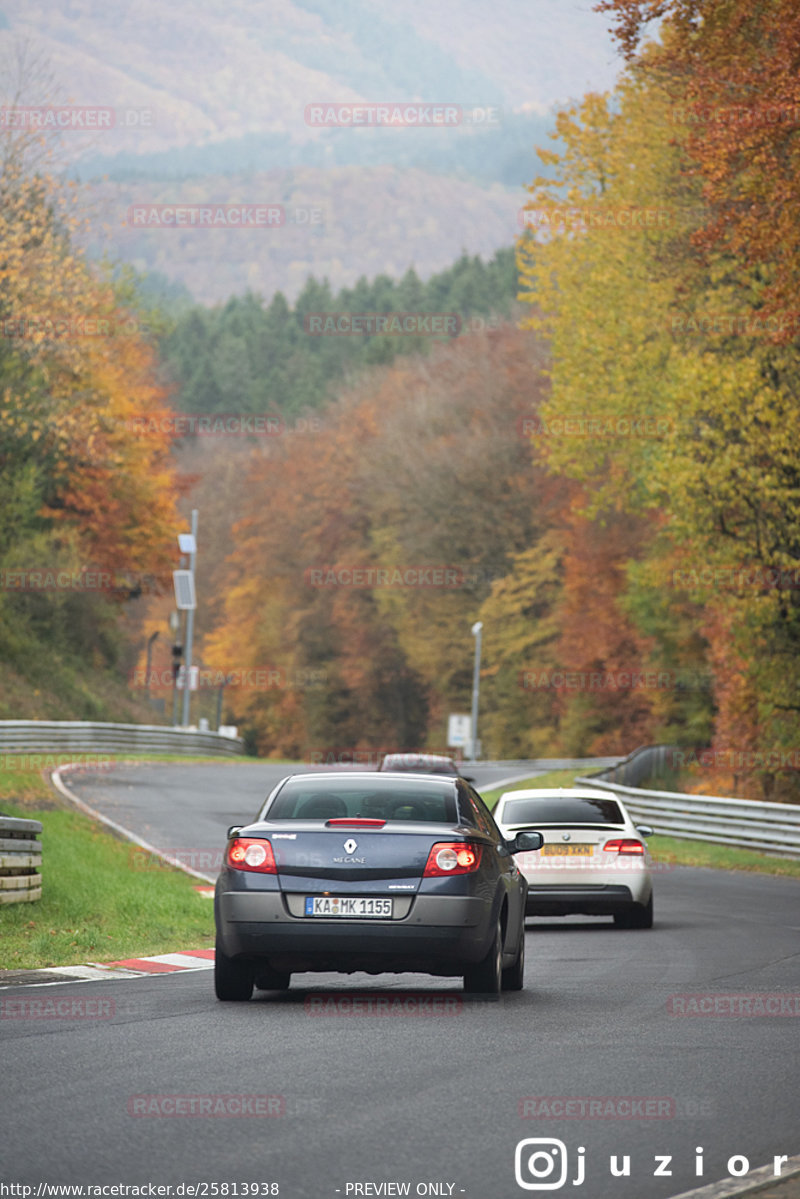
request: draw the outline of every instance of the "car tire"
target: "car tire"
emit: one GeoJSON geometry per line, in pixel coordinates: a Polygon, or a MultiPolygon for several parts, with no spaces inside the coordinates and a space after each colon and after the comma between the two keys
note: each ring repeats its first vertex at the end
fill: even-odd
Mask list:
{"type": "Polygon", "coordinates": [[[254,972],[252,963],[245,960],[228,958],[217,946],[215,953],[214,974],[214,981],[216,997],[222,1001],[248,1001],[251,997],[254,984],[254,972]]]}
{"type": "Polygon", "coordinates": [[[263,968],[255,972],[255,988],[262,990],[283,991],[289,989],[291,977],[290,972],[283,972],[274,970],[270,968],[263,968]]]}
{"type": "Polygon", "coordinates": [[[614,915],[614,922],[617,927],[628,929],[650,929],[653,925],[653,898],[652,893],[646,905],[633,905],[625,911],[614,915]]]}
{"type": "Polygon", "coordinates": [[[499,997],[502,987],[502,951],[503,939],[501,923],[498,919],[490,949],[484,959],[477,964],[468,968],[464,973],[464,991],[473,994],[482,994],[495,998],[499,997]]]}
{"type": "Polygon", "coordinates": [[[525,949],[525,927],[523,921],[521,927],[519,946],[516,961],[512,966],[502,971],[502,989],[509,991],[521,991],[524,987],[525,949]]]}

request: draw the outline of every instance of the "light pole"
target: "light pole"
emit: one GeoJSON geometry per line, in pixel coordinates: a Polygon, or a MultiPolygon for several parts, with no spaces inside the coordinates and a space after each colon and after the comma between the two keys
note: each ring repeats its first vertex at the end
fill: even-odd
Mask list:
{"type": "Polygon", "coordinates": [[[471,631],[472,635],[476,637],[473,679],[470,742],[470,759],[475,763],[476,757],[478,708],[481,648],[481,635],[483,626],[482,622],[478,621],[473,624],[471,631]]]}
{"type": "MultiPolygon", "coordinates": [[[[187,611],[185,654],[185,665],[182,716],[182,727],[188,727],[190,713],[191,679],[195,606],[192,605],[187,611]]],[[[191,515],[191,546],[189,556],[189,570],[194,584],[197,548],[196,550],[198,524],[198,509],[193,509],[191,515]]]]}
{"type": "Polygon", "coordinates": [[[178,683],[178,676],[183,648],[178,640],[180,628],[180,613],[176,610],[171,613],[169,619],[169,625],[172,635],[172,655],[173,689],[172,722],[174,727],[178,727],[178,702],[179,698],[178,683]]]}

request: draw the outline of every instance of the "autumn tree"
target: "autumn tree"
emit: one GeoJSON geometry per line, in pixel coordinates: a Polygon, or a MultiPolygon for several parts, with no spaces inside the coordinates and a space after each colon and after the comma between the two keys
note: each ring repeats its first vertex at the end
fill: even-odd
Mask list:
{"type": "Polygon", "coordinates": [[[155,350],[139,333],[135,315],[121,304],[111,280],[89,265],[76,246],[77,208],[70,189],[30,164],[30,143],[10,130],[2,138],[0,186],[0,568],[5,572],[63,572],[78,580],[73,587],[33,594],[6,581],[0,597],[4,615],[3,658],[24,671],[44,640],[105,664],[119,652],[121,638],[113,604],[155,586],[172,564],[171,543],[175,519],[176,480],[168,439],[136,436],[135,425],[142,417],[160,422],[168,412],[165,395],[157,383],[155,350]],[[107,582],[97,591],[83,589],[80,580],[87,570],[101,572],[107,582]]]}
{"type": "MultiPolygon", "coordinates": [[[[764,749],[793,744],[798,698],[784,665],[797,651],[796,591],[779,581],[797,567],[800,518],[792,429],[796,411],[797,362],[793,348],[774,337],[765,321],[764,270],[723,240],[698,250],[716,203],[692,165],[691,133],[674,122],[675,107],[687,101],[686,75],[664,74],[660,49],[648,47],[623,77],[613,99],[591,96],[558,117],[562,148],[545,156],[557,170],[557,182],[539,179],[531,187],[530,220],[546,231],[536,240],[524,235],[518,248],[525,295],[540,311],[529,323],[549,333],[553,353],[552,396],[543,410],[537,448],[551,467],[577,479],[586,488],[586,514],[600,520],[613,511],[653,521],[654,541],[646,556],[672,564],[668,579],[652,570],[632,570],[628,611],[655,614],[659,604],[636,588],[666,587],[679,614],[695,604],[708,645],[718,708],[714,743],[721,747],[758,743],[764,749]],[[726,672],[725,646],[732,631],[744,668],[726,672]],[[735,725],[727,722],[725,712],[737,712],[735,725]]],[[[686,728],[700,729],[695,697],[687,696],[686,728]]],[[[751,773],[752,785],[772,786],[763,770],[751,773]]],[[[678,36],[670,26],[663,32],[667,55],[678,36]]]]}
{"type": "Polygon", "coordinates": [[[595,6],[613,17],[613,29],[628,60],[635,60],[650,20],[661,19],[662,38],[642,55],[649,74],[678,85],[680,98],[671,111],[672,122],[686,146],[685,172],[701,182],[706,217],[691,241],[709,260],[724,252],[747,267],[758,280],[757,308],[782,344],[796,342],[800,325],[800,284],[795,266],[800,250],[800,209],[796,184],[800,169],[800,82],[797,66],[800,56],[800,10],[794,0],[754,4],[749,0],[719,0],[711,5],[700,0],[603,0],[595,6]]]}
{"type": "Polygon", "coordinates": [[[236,718],[255,727],[261,748],[295,754],[314,747],[413,748],[426,743],[440,748],[445,738],[447,712],[462,710],[469,697],[472,641],[469,630],[494,580],[506,574],[512,555],[528,546],[536,522],[535,481],[518,421],[537,393],[541,351],[535,340],[510,329],[461,339],[427,357],[372,374],[327,410],[323,428],[315,434],[288,434],[255,455],[249,478],[249,510],[234,532],[236,547],[227,563],[232,577],[222,622],[206,642],[205,655],[218,666],[273,662],[287,670],[287,687],[270,694],[228,697],[236,718]],[[370,583],[369,571],[403,572],[424,569],[450,572],[413,585],[370,583]],[[354,570],[363,570],[363,586],[348,583],[354,570]],[[303,690],[308,673],[323,683],[303,690]]]}

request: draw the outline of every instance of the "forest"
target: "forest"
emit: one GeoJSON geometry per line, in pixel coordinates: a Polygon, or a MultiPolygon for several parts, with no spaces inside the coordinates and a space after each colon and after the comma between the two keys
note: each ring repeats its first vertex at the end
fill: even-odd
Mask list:
{"type": "MultiPolygon", "coordinates": [[[[10,679],[35,676],[45,692],[55,674],[76,718],[104,708],[83,675],[88,663],[116,678],[143,670],[145,640],[158,631],[153,662],[168,709],[170,570],[178,564],[175,536],[191,506],[199,508],[199,659],[209,671],[241,680],[224,689],[224,721],[239,725],[254,753],[299,759],[313,752],[443,746],[448,712],[469,712],[474,620],[483,621],[480,733],[484,756],[495,758],[626,753],[643,743],[670,742],[697,762],[690,785],[716,794],[800,799],[800,686],[795,668],[800,638],[800,470],[797,435],[800,210],[798,206],[800,13],[790,0],[763,6],[728,0],[709,9],[697,0],[603,0],[627,63],[613,94],[590,94],[559,112],[553,144],[532,164],[527,216],[516,243],[487,263],[466,256],[433,278],[373,279],[339,292],[311,278],[295,303],[244,293],[213,309],[157,298],[133,272],[91,265],[77,249],[73,195],[6,130],[0,187],[1,378],[0,656],[10,679]],[[458,334],[315,337],[306,318],[321,313],[457,314],[458,334]],[[180,414],[273,415],[272,436],[186,435],[180,414]],[[104,589],[27,590],[9,581],[46,564],[71,572],[104,571],[116,582],[104,589]],[[102,337],[75,333],[75,316],[104,323],[102,337]],[[662,20],[658,41],[642,39],[651,18],[662,20]]],[[[14,714],[9,683],[0,692],[5,715],[14,714]]]]}

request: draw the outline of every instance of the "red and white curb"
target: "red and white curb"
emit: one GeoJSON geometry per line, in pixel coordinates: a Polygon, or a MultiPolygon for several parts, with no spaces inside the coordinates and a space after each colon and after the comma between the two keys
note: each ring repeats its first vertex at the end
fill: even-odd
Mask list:
{"type": "Polygon", "coordinates": [[[92,981],[109,981],[213,969],[215,952],[212,948],[189,951],[125,959],[104,963],[91,962],[84,965],[60,966],[24,971],[8,972],[14,976],[5,980],[0,974],[0,990],[7,987],[54,986],[69,982],[92,981]]]}
{"type": "Polygon", "coordinates": [[[191,970],[205,970],[213,968],[215,953],[214,949],[200,949],[198,950],[157,955],[151,957],[131,958],[103,964],[90,964],[93,968],[108,972],[124,971],[129,974],[160,974],[191,970]]]}

